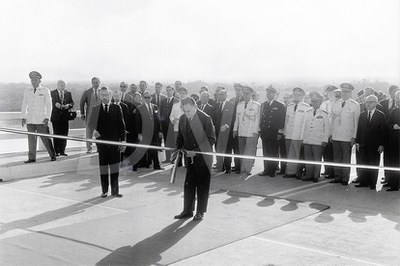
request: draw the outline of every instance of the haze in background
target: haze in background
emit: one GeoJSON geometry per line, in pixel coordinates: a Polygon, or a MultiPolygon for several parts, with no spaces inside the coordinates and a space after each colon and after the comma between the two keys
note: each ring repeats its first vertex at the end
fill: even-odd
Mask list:
{"type": "Polygon", "coordinates": [[[229,82],[233,81],[252,82],[294,82],[303,81],[338,82],[342,80],[379,79],[398,84],[400,72],[400,7],[398,0],[314,0],[236,1],[140,0],[134,1],[126,0],[62,0],[2,0],[0,21],[0,82],[28,82],[28,72],[34,69],[40,71],[46,80],[88,80],[95,75],[104,80],[151,80],[172,81],[179,78],[184,81],[197,80],[229,82]]]}

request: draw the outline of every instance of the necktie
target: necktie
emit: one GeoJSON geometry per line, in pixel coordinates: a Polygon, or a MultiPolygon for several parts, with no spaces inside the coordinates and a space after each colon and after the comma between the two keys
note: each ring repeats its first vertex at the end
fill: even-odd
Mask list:
{"type": "Polygon", "coordinates": [[[368,111],[368,122],[370,122],[371,118],[371,111],[368,111]]]}
{"type": "Polygon", "coordinates": [[[159,94],[156,94],[156,103],[158,107],[159,105],[159,94]]]}
{"type": "Polygon", "coordinates": [[[153,118],[151,107],[152,106],[148,105],[148,110],[150,119],[154,119],[153,118]]]}
{"type": "Polygon", "coordinates": [[[248,102],[245,102],[245,106],[244,109],[246,109],[248,104],[248,102]]]}
{"type": "Polygon", "coordinates": [[[125,93],[123,93],[121,99],[122,103],[124,101],[125,97],[125,93]]]}
{"type": "Polygon", "coordinates": [[[223,103],[220,103],[219,112],[222,113],[223,105],[223,103]]]}
{"type": "Polygon", "coordinates": [[[395,101],[396,100],[392,99],[392,104],[390,109],[394,109],[395,107],[395,101]]]}
{"type": "Polygon", "coordinates": [[[344,107],[346,102],[344,100],[342,103],[342,109],[344,107]]]}
{"type": "Polygon", "coordinates": [[[105,113],[108,114],[108,104],[105,104],[105,113]]]}
{"type": "Polygon", "coordinates": [[[167,104],[171,103],[170,102],[170,98],[167,99],[167,104]]]}
{"type": "Polygon", "coordinates": [[[316,114],[316,109],[314,109],[313,116],[317,115],[316,114]]]}
{"type": "Polygon", "coordinates": [[[296,112],[298,105],[299,104],[295,104],[294,108],[294,112],[296,112]]]}
{"type": "Polygon", "coordinates": [[[97,89],[95,89],[95,98],[97,102],[98,97],[97,93],[97,89]]]}
{"type": "Polygon", "coordinates": [[[61,98],[60,96],[61,99],[61,103],[64,104],[64,91],[61,91],[61,98]]]}
{"type": "Polygon", "coordinates": [[[37,89],[35,88],[34,88],[34,92],[35,94],[37,89]]]}

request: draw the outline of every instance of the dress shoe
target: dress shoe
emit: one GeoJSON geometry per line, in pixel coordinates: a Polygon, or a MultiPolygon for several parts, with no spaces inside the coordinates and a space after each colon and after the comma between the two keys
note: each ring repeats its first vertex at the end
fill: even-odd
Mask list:
{"type": "Polygon", "coordinates": [[[370,190],[376,190],[376,186],[370,186],[370,190]]]}
{"type": "Polygon", "coordinates": [[[320,181],[318,179],[314,179],[312,180],[314,183],[318,183],[320,181]]]}
{"type": "Polygon", "coordinates": [[[363,184],[359,184],[355,185],[355,187],[366,187],[369,185],[363,184]]]}
{"type": "Polygon", "coordinates": [[[55,154],[57,158],[59,156],[61,155],[58,153],[55,154]]]}
{"type": "Polygon", "coordinates": [[[342,181],[338,180],[332,180],[328,183],[342,183],[342,181]]]}
{"type": "Polygon", "coordinates": [[[277,175],[275,173],[271,173],[270,175],[269,173],[269,177],[275,177],[277,175]]]}
{"type": "Polygon", "coordinates": [[[268,174],[268,173],[264,171],[257,174],[260,176],[267,176],[268,174]]]}
{"type": "Polygon", "coordinates": [[[236,170],[235,172],[236,174],[240,174],[242,172],[240,170],[236,170]]]}
{"type": "Polygon", "coordinates": [[[181,214],[174,216],[174,219],[185,219],[193,217],[193,212],[182,212],[181,214]]]}
{"type": "Polygon", "coordinates": [[[193,219],[195,221],[203,220],[204,214],[203,212],[197,212],[193,219]]]}
{"type": "Polygon", "coordinates": [[[382,186],[384,187],[388,187],[392,186],[388,183],[387,183],[382,186]]]}
{"type": "Polygon", "coordinates": [[[311,178],[303,178],[302,181],[312,181],[315,179],[311,178]]]}
{"type": "Polygon", "coordinates": [[[92,149],[88,149],[86,153],[89,154],[93,153],[92,152],[92,149]]]}
{"type": "Polygon", "coordinates": [[[158,168],[154,168],[154,170],[165,170],[165,169],[161,167],[156,167],[158,168]]]}
{"type": "Polygon", "coordinates": [[[56,156],[52,156],[54,157],[51,157],[51,161],[56,161],[56,156]]]}
{"type": "Polygon", "coordinates": [[[26,161],[23,162],[26,163],[32,163],[37,161],[33,159],[29,159],[26,161]]]}
{"type": "Polygon", "coordinates": [[[107,193],[102,193],[101,196],[103,198],[107,197],[107,193]]]}
{"type": "Polygon", "coordinates": [[[278,171],[277,174],[280,175],[284,175],[286,173],[283,171],[278,171]]]}
{"type": "Polygon", "coordinates": [[[231,172],[231,170],[227,170],[226,169],[225,174],[230,174],[231,172]]]}
{"type": "Polygon", "coordinates": [[[137,171],[137,167],[132,167],[132,171],[136,172],[137,171]]]}
{"type": "Polygon", "coordinates": [[[295,178],[298,180],[301,180],[303,178],[301,176],[297,176],[296,174],[295,178]]]}
{"type": "Polygon", "coordinates": [[[389,187],[391,188],[386,189],[386,191],[390,192],[395,191],[399,191],[398,187],[397,189],[395,188],[389,187]]]}
{"type": "Polygon", "coordinates": [[[122,198],[123,196],[124,195],[117,193],[119,194],[113,194],[111,195],[118,198],[122,198]]]}
{"type": "Polygon", "coordinates": [[[343,181],[342,184],[344,186],[348,186],[349,185],[347,181],[343,181]]]}
{"type": "Polygon", "coordinates": [[[63,156],[68,156],[66,153],[62,152],[62,153],[59,154],[63,156]]]}

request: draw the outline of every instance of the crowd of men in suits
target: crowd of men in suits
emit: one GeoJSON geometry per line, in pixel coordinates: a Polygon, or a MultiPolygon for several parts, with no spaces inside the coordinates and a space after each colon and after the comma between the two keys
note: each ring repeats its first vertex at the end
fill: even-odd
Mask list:
{"type": "MultiPolygon", "coordinates": [[[[298,159],[343,163],[351,163],[352,146],[355,146],[357,163],[378,166],[383,152],[385,166],[400,167],[400,108],[400,92],[398,86],[390,86],[389,97],[380,101],[372,87],[358,91],[356,100],[352,99],[354,88],[353,84],[343,83],[338,87],[330,85],[325,87],[323,91],[314,91],[307,93],[304,89],[296,87],[290,92],[282,96],[283,102],[279,101],[279,91],[273,86],[266,87],[266,101],[259,103],[259,95],[250,86],[234,83],[235,96],[227,100],[227,90],[220,85],[212,96],[207,86],[201,87],[198,94],[191,94],[200,113],[210,117],[214,127],[216,139],[213,149],[219,153],[250,155],[256,155],[258,139],[261,139],[263,155],[267,157],[298,159]]],[[[154,93],[150,92],[145,81],[140,81],[139,86],[121,81],[119,89],[112,90],[100,84],[100,78],[94,77],[91,81],[93,86],[85,91],[80,100],[81,119],[85,122],[87,138],[104,136],[98,129],[98,120],[102,112],[108,113],[110,106],[118,106],[124,126],[124,134],[119,131],[113,136],[107,139],[158,146],[163,142],[166,147],[175,148],[178,136],[180,119],[184,113],[180,101],[188,97],[188,90],[177,80],[173,86],[167,86],[163,95],[163,85],[157,81],[154,93]],[[110,93],[110,97],[101,97],[100,93],[105,90],[110,93]]],[[[319,165],[279,162],[264,160],[264,170],[258,175],[274,177],[278,174],[282,174],[284,178],[296,178],[317,183],[321,175],[321,169],[319,165]]],[[[68,135],[68,121],[61,121],[62,113],[73,107],[73,100],[63,81],[59,81],[56,90],[52,91],[48,100],[52,100],[52,119],[55,134],[68,135]]],[[[127,161],[135,172],[138,167],[153,167],[156,171],[161,169],[157,150],[127,147],[121,154],[113,150],[113,157],[127,161]]],[[[233,166],[231,157],[217,156],[213,171],[251,175],[255,160],[234,158],[233,166]]],[[[326,167],[323,176],[332,179],[331,183],[350,184],[350,167],[326,167]]],[[[357,188],[366,186],[376,190],[378,170],[357,169],[357,188]]],[[[399,191],[399,171],[385,171],[385,181],[389,191],[399,191]]],[[[62,140],[54,140],[55,150],[50,144],[46,146],[52,159],[59,155],[65,155],[66,142],[62,140]]],[[[35,128],[28,122],[32,131],[48,132],[38,126],[40,118],[34,124],[35,128]]],[[[171,163],[171,151],[165,151],[165,159],[162,163],[171,163]]],[[[24,95],[23,115],[26,109],[26,98],[33,92],[30,88],[24,95]]],[[[121,129],[119,122],[107,120],[109,124],[121,129]]],[[[115,164],[114,160],[103,158],[103,163],[115,164]]],[[[92,143],[87,142],[87,152],[92,153],[92,143]]],[[[34,161],[35,157],[30,153],[28,161],[34,161]]],[[[178,157],[178,165],[182,166],[182,158],[178,157]]],[[[34,73],[29,77],[34,79],[39,77],[34,73]]],[[[119,196],[118,189],[111,193],[119,196]]]]}

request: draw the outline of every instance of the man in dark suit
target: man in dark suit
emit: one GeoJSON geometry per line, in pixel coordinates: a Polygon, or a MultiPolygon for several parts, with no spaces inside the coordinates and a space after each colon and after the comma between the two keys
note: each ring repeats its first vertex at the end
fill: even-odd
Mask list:
{"type": "MultiPolygon", "coordinates": [[[[202,86],[199,91],[199,94],[197,95],[201,96],[201,94],[205,91],[209,93],[209,90],[207,86],[202,86]]],[[[212,106],[214,107],[215,106],[217,102],[216,99],[214,99],[210,97],[208,99],[208,103],[212,106]]],[[[200,102],[197,102],[197,105],[200,106],[200,102]]]]}
{"type": "MultiPolygon", "coordinates": [[[[129,143],[133,143],[131,134],[134,121],[133,121],[131,108],[121,100],[122,95],[121,91],[117,90],[114,90],[112,94],[112,102],[115,104],[120,106],[122,111],[126,130],[126,141],[129,143]]],[[[130,147],[126,147],[125,152],[121,154],[121,160],[123,160],[125,155],[125,157],[129,157],[132,152],[132,148],[130,147]]]]}
{"type": "Polygon", "coordinates": [[[128,92],[127,93],[128,85],[126,82],[121,82],[120,85],[121,98],[121,102],[125,103],[129,108],[131,111],[132,109],[133,99],[133,95],[128,92]]]}
{"type": "MultiPolygon", "coordinates": [[[[175,90],[173,86],[168,86],[166,87],[167,95],[165,98],[161,100],[161,103],[159,108],[160,112],[160,120],[164,141],[164,145],[167,147],[173,148],[175,145],[175,137],[173,128],[173,124],[171,123],[170,118],[169,119],[171,113],[173,104],[177,102],[179,100],[178,99],[174,97],[175,90]]],[[[170,159],[171,155],[171,151],[166,150],[165,153],[165,161],[163,161],[163,163],[167,163],[171,162],[170,159]]]]}
{"type": "MultiPolygon", "coordinates": [[[[131,122],[132,126],[131,131],[131,139],[132,143],[139,143],[138,134],[138,127],[136,123],[137,119],[138,119],[137,116],[140,116],[140,111],[139,113],[138,108],[142,103],[142,95],[138,92],[136,92],[132,94],[133,99],[132,110],[132,117],[131,122]]],[[[144,165],[147,165],[147,163],[144,159],[145,159],[142,153],[142,149],[132,148],[132,152],[129,158],[130,159],[130,163],[132,166],[132,171],[137,171],[137,168],[144,165]],[[141,159],[143,156],[143,160],[141,160],[141,159]],[[140,164],[143,163],[143,165],[140,164]]]]}
{"type": "MultiPolygon", "coordinates": [[[[393,110],[396,106],[395,99],[395,95],[398,90],[399,92],[399,87],[395,85],[391,85],[393,86],[390,86],[388,91],[389,93],[389,98],[382,100],[380,103],[382,107],[382,110],[387,118],[389,117],[391,110],[393,110]]],[[[388,153],[385,151],[383,155],[384,165],[387,165],[387,160],[389,159],[390,160],[387,155],[388,153]]],[[[386,183],[390,180],[387,174],[387,171],[385,171],[385,178],[383,182],[386,183]]],[[[386,139],[385,148],[391,143],[389,142],[389,138],[386,139]]],[[[385,185],[389,187],[389,184],[385,185]]]]}
{"type": "MultiPolygon", "coordinates": [[[[360,163],[362,164],[379,166],[380,159],[380,155],[383,151],[384,147],[386,120],[384,113],[380,111],[376,108],[378,101],[377,97],[374,95],[370,95],[366,97],[365,103],[367,110],[360,115],[357,132],[356,143],[356,147],[359,152],[360,163]]],[[[378,169],[370,170],[372,169],[360,169],[359,184],[355,187],[361,187],[368,186],[375,191],[377,181],[378,169]]]]}
{"type": "MultiPolygon", "coordinates": [[[[125,124],[123,118],[121,106],[111,103],[111,90],[107,87],[101,87],[99,94],[99,98],[102,100],[100,104],[93,106],[92,112],[92,116],[90,117],[89,124],[94,130],[93,135],[96,139],[121,142],[125,142],[126,134],[125,124]]],[[[119,175],[120,151],[124,149],[119,146],[103,144],[98,144],[97,147],[99,155],[100,174],[101,180],[102,192],[101,197],[107,197],[109,184],[109,175],[110,173],[111,195],[117,197],[123,197],[119,192],[118,179],[119,175]]]]}
{"type": "Polygon", "coordinates": [[[391,110],[395,108],[396,107],[395,96],[396,92],[400,90],[398,86],[393,85],[389,87],[389,98],[383,100],[379,103],[382,105],[383,109],[384,110],[382,110],[387,118],[389,117],[391,110]]]}
{"type": "MultiPolygon", "coordinates": [[[[375,93],[376,93],[374,88],[370,87],[368,87],[364,89],[364,94],[365,100],[368,96],[372,95],[375,95],[376,97],[375,93]]],[[[379,111],[384,112],[384,109],[382,105],[378,102],[376,106],[376,107],[379,111]]],[[[366,104],[362,104],[361,103],[360,108],[361,113],[365,111],[367,111],[366,104]]]]}
{"type": "MultiPolygon", "coordinates": [[[[59,135],[67,136],[69,129],[69,112],[68,110],[72,108],[74,104],[71,93],[65,89],[65,83],[63,80],[59,80],[57,84],[57,89],[51,92],[52,104],[53,108],[52,109],[51,120],[53,127],[54,134],[59,135]]],[[[55,152],[57,156],[61,155],[66,156],[65,149],[67,144],[67,140],[55,138],[53,140],[55,152]]]]}
{"type": "Polygon", "coordinates": [[[162,88],[162,84],[160,82],[156,82],[158,83],[155,83],[155,92],[156,93],[152,94],[151,104],[152,103],[158,106],[159,110],[161,107],[162,103],[165,98],[166,100],[166,96],[161,93],[162,88]]]}
{"type": "MultiPolygon", "coordinates": [[[[93,106],[98,104],[101,102],[100,98],[98,94],[99,94],[100,79],[97,77],[93,77],[91,81],[92,85],[92,87],[84,92],[81,98],[80,103],[80,107],[81,119],[85,122],[86,126],[86,138],[92,138],[93,132],[94,129],[90,127],[88,121],[92,120],[91,119],[92,109],[93,106]]],[[[92,143],[90,142],[86,142],[87,148],[87,153],[91,153],[92,151],[92,143]]]]}
{"type": "Polygon", "coordinates": [[[198,107],[201,110],[212,118],[214,125],[215,123],[215,111],[213,106],[209,103],[210,95],[208,91],[203,91],[200,95],[200,99],[198,107]]]}
{"type": "Polygon", "coordinates": [[[212,160],[212,156],[208,156],[197,154],[192,151],[212,152],[212,147],[215,142],[215,129],[211,118],[201,110],[197,109],[197,105],[193,98],[188,97],[181,100],[184,114],[180,117],[179,124],[178,135],[175,148],[184,150],[186,154],[185,163],[187,169],[184,188],[184,203],[183,212],[173,218],[178,219],[192,218],[195,204],[195,196],[197,193],[197,208],[194,220],[199,220],[203,219],[204,214],[207,210],[208,199],[210,186],[212,160]]]}
{"type": "MultiPolygon", "coordinates": [[[[284,104],[279,101],[275,100],[277,92],[275,88],[274,89],[272,85],[266,88],[266,93],[267,101],[261,104],[260,121],[260,137],[262,141],[263,152],[263,156],[272,157],[278,158],[279,152],[279,140],[283,137],[285,122],[286,112],[286,108],[284,104]]],[[[274,178],[278,164],[278,162],[270,162],[264,160],[264,171],[258,174],[261,176],[269,175],[269,176],[274,178]]]]}
{"type": "MultiPolygon", "coordinates": [[[[217,138],[216,151],[219,153],[230,153],[232,150],[232,132],[234,121],[234,104],[227,100],[227,93],[225,89],[221,89],[218,93],[219,103],[216,110],[215,115],[215,129],[217,138]]],[[[232,157],[225,157],[217,156],[217,160],[216,171],[218,172],[225,171],[227,174],[231,172],[231,165],[232,157]]]]}
{"type": "MultiPolygon", "coordinates": [[[[384,166],[393,167],[400,167],[400,91],[397,91],[394,96],[395,104],[395,108],[392,109],[389,115],[386,126],[387,134],[387,143],[390,143],[385,148],[385,157],[387,159],[384,166]]],[[[385,191],[399,191],[400,172],[386,171],[386,176],[389,180],[388,184],[389,188],[385,191]]]]}
{"type": "MultiPolygon", "coordinates": [[[[157,105],[151,103],[151,95],[149,91],[145,91],[142,95],[145,102],[140,106],[138,108],[139,115],[136,116],[136,124],[138,131],[138,138],[141,144],[148,145],[153,145],[160,146],[161,144],[162,135],[161,126],[159,118],[159,114],[157,105]]],[[[158,150],[154,149],[147,149],[147,153],[145,149],[139,149],[145,152],[143,155],[147,157],[147,163],[149,167],[152,161],[153,163],[153,168],[156,170],[162,170],[159,163],[158,154],[158,150]]]]}

